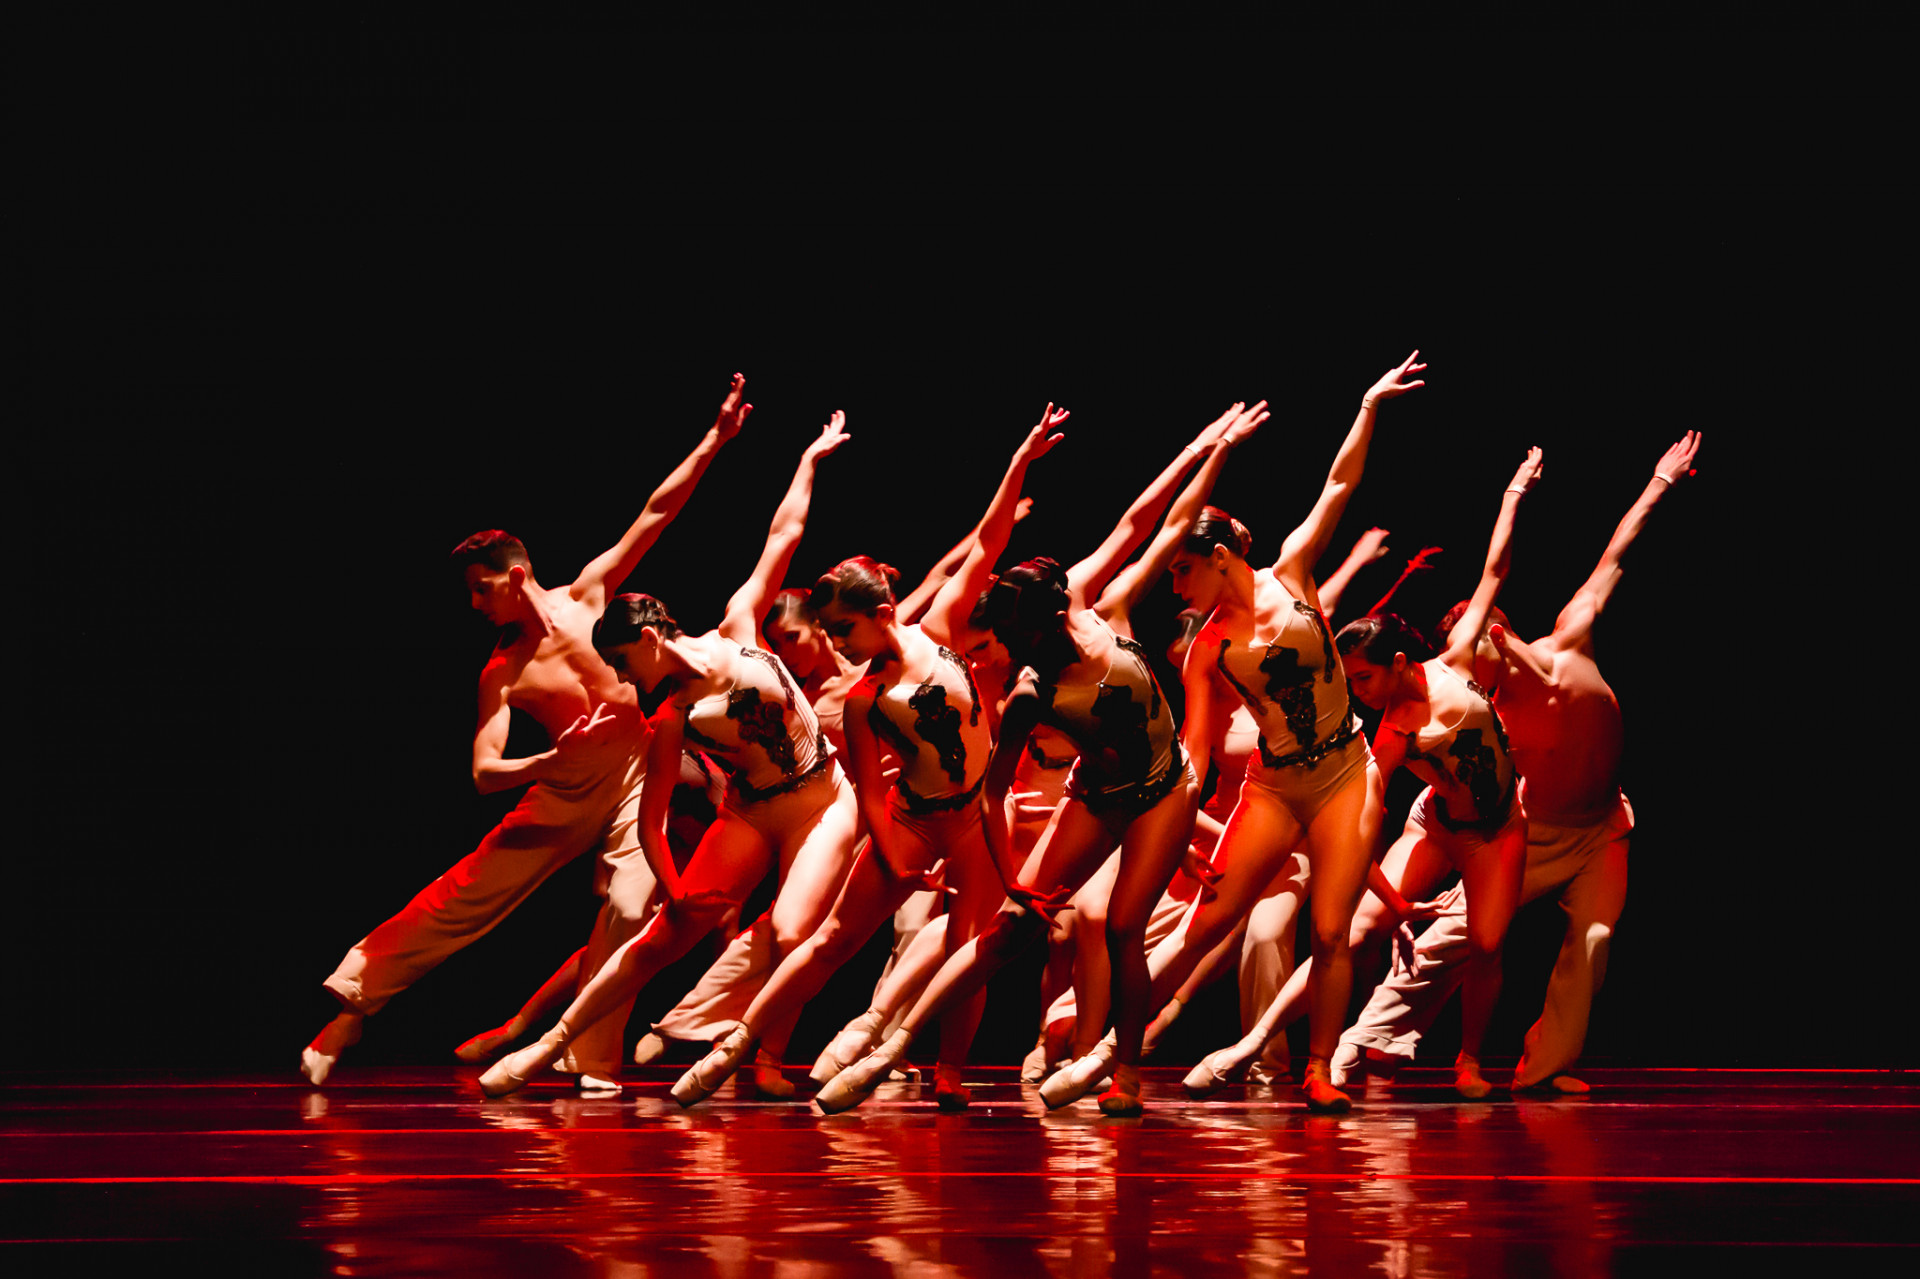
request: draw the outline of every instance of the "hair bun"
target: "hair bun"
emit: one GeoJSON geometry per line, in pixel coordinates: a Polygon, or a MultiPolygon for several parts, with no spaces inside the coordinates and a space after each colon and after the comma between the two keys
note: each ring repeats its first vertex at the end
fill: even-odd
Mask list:
{"type": "Polygon", "coordinates": [[[875,562],[875,568],[886,580],[890,588],[897,591],[902,576],[900,570],[888,564],[875,562]]]}

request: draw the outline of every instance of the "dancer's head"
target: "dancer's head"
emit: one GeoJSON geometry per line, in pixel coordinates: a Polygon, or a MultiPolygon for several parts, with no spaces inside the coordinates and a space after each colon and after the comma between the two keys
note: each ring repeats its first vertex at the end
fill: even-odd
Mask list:
{"type": "Polygon", "coordinates": [[[791,673],[803,680],[817,673],[831,673],[834,664],[828,640],[811,609],[808,592],[796,589],[786,589],[779,592],[762,620],[761,631],[769,647],[791,673]]]}
{"type": "Polygon", "coordinates": [[[1396,614],[1373,614],[1347,624],[1334,638],[1353,698],[1371,708],[1382,709],[1404,695],[1409,669],[1433,656],[1431,647],[1416,629],[1396,614]]]}
{"type": "Polygon", "coordinates": [[[461,541],[451,552],[451,558],[467,589],[471,606],[495,626],[506,626],[517,621],[524,602],[524,584],[531,579],[531,563],[524,544],[510,534],[498,529],[478,532],[461,541]]]}
{"type": "Polygon", "coordinates": [[[1034,665],[1052,668],[1072,660],[1066,630],[1066,614],[1071,602],[1066,573],[1056,561],[1043,557],[1023,562],[1005,571],[985,595],[975,614],[1005,647],[1014,666],[1034,665]],[[1064,642],[1068,646],[1064,652],[1057,647],[1064,642]]]}
{"type": "Polygon", "coordinates": [[[895,588],[899,580],[899,570],[863,555],[843,561],[818,579],[808,601],[831,645],[849,661],[856,664],[871,660],[887,646],[887,629],[895,617],[895,588]]]}
{"type": "Polygon", "coordinates": [[[593,642],[596,650],[624,683],[635,685],[643,692],[652,693],[668,672],[663,649],[665,641],[679,637],[682,632],[661,601],[648,594],[620,594],[609,600],[602,616],[593,627],[593,642]]]}
{"type": "Polygon", "coordinates": [[[1169,579],[1174,593],[1192,608],[1208,614],[1215,607],[1235,566],[1243,566],[1251,547],[1251,535],[1245,526],[1221,509],[1209,506],[1205,508],[1168,564],[1169,579]]]}

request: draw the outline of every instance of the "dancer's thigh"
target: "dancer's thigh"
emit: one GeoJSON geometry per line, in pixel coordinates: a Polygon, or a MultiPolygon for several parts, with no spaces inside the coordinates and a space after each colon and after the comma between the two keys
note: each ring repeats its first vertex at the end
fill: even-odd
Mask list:
{"type": "Polygon", "coordinates": [[[1070,798],[1063,801],[1034,850],[1021,868],[1020,880],[1023,885],[1045,894],[1061,887],[1077,892],[1119,840],[1105,820],[1093,813],[1079,800],[1070,798]]]}
{"type": "Polygon", "coordinates": [[[782,882],[770,913],[776,937],[789,944],[808,937],[826,916],[848,872],[858,835],[858,808],[851,787],[836,780],[837,791],[832,801],[786,832],[781,840],[782,882]]]}
{"type": "Polygon", "coordinates": [[[1611,842],[1594,855],[1563,891],[1562,903],[1568,917],[1570,932],[1597,924],[1610,928],[1616,924],[1623,910],[1627,891],[1629,839],[1624,837],[1611,842]]]}
{"type": "Polygon", "coordinates": [[[689,895],[715,891],[736,904],[743,901],[764,876],[772,859],[772,849],[767,840],[743,818],[725,809],[701,839],[681,878],[684,891],[689,895]]]}
{"type": "Polygon", "coordinates": [[[1275,796],[1259,787],[1245,787],[1224,832],[1213,860],[1222,873],[1213,895],[1200,898],[1187,928],[1188,945],[1213,944],[1236,922],[1246,915],[1286,868],[1305,832],[1289,808],[1275,796]]]}
{"type": "Polygon", "coordinates": [[[1364,772],[1356,775],[1315,814],[1308,834],[1313,890],[1309,907],[1316,939],[1335,944],[1346,936],[1364,887],[1379,832],[1384,788],[1377,766],[1369,762],[1364,772]]]}
{"type": "Polygon", "coordinates": [[[1525,868],[1526,827],[1524,821],[1509,825],[1490,842],[1482,845],[1463,859],[1461,871],[1466,900],[1469,944],[1477,955],[1491,955],[1501,948],[1512,918],[1521,901],[1525,868]]]}
{"type": "Polygon", "coordinates": [[[1189,845],[1197,806],[1191,788],[1181,785],[1129,824],[1122,838],[1118,872],[1108,906],[1108,931],[1134,932],[1143,931],[1154,908],[1160,900],[1189,845]]]}

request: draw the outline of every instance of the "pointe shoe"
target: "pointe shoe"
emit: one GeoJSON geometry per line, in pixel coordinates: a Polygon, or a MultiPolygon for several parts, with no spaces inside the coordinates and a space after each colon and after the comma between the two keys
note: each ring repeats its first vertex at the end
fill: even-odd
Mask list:
{"type": "Polygon", "coordinates": [[[1045,1079],[1050,1073],[1046,1041],[1044,1033],[1023,1060],[1021,1068],[1020,1079],[1023,1085],[1036,1085],[1045,1079]]]}
{"type": "Polygon", "coordinates": [[[847,1067],[872,1051],[885,1018],[881,1010],[871,1008],[843,1028],[820,1054],[810,1071],[810,1077],[816,1084],[824,1085],[847,1067]]]}
{"type": "Polygon", "coordinates": [[[683,1074],[670,1090],[673,1098],[684,1108],[690,1107],[709,1096],[757,1050],[757,1040],[750,1035],[744,1025],[736,1025],[709,1053],[683,1074]]]}
{"type": "Polygon", "coordinates": [[[650,1031],[642,1036],[636,1044],[633,1056],[634,1064],[643,1066],[652,1064],[664,1057],[668,1050],[667,1039],[656,1033],[650,1031]]]}
{"type": "Polygon", "coordinates": [[[1321,1059],[1309,1058],[1302,1085],[1308,1109],[1315,1114],[1335,1114],[1348,1112],[1351,1108],[1351,1099],[1345,1092],[1334,1086],[1331,1080],[1328,1063],[1321,1059]]]}
{"type": "Polygon", "coordinates": [[[608,1075],[603,1075],[584,1071],[579,1074],[577,1082],[580,1093],[584,1096],[595,1097],[611,1096],[623,1092],[623,1085],[619,1080],[608,1075]]]}
{"type": "Polygon", "coordinates": [[[311,1085],[318,1087],[324,1084],[340,1055],[360,1039],[364,1015],[343,1011],[330,1021],[308,1046],[302,1049],[301,1072],[311,1085]]]}
{"type": "Polygon", "coordinates": [[[1112,1083],[1108,1090],[1100,1096],[1097,1103],[1103,1114],[1117,1118],[1129,1118],[1141,1116],[1144,1108],[1139,1095],[1140,1087],[1138,1067],[1134,1065],[1120,1065],[1115,1069],[1112,1083]]]}
{"type": "Polygon", "coordinates": [[[757,1053],[750,1074],[741,1078],[748,1081],[758,1097],[768,1100],[791,1100],[797,1093],[797,1087],[785,1077],[781,1064],[764,1050],[757,1053]]]}
{"type": "Polygon", "coordinates": [[[479,1064],[492,1058],[525,1033],[526,1026],[517,1024],[517,1018],[501,1026],[474,1036],[455,1049],[455,1057],[464,1063],[479,1064]]]}
{"type": "Polygon", "coordinates": [[[1143,1061],[1157,1049],[1158,1041],[1180,1016],[1185,1006],[1184,1002],[1176,997],[1170,1001],[1155,1019],[1149,1025],[1144,1033],[1141,1053],[1143,1061]]]}
{"type": "Polygon", "coordinates": [[[1243,1042],[1209,1053],[1183,1080],[1183,1086],[1189,1095],[1196,1099],[1208,1097],[1248,1077],[1254,1061],[1254,1054],[1243,1042]]]}
{"type": "Polygon", "coordinates": [[[813,1100],[824,1114],[838,1113],[856,1106],[865,1100],[904,1056],[912,1040],[912,1033],[902,1028],[877,1049],[837,1074],[821,1089],[813,1100]]]}
{"type": "Polygon", "coordinates": [[[524,1087],[532,1075],[552,1064],[565,1050],[570,1030],[562,1021],[534,1044],[501,1058],[481,1076],[479,1083],[484,1094],[490,1098],[503,1097],[524,1087]]]}
{"type": "Polygon", "coordinates": [[[1492,1085],[1482,1076],[1478,1060],[1461,1053],[1454,1065],[1454,1087],[1457,1094],[1464,1099],[1479,1100],[1486,1098],[1492,1091],[1492,1085]]]}
{"type": "Polygon", "coordinates": [[[935,1098],[938,1109],[944,1112],[956,1112],[966,1108],[971,1100],[962,1079],[962,1070],[958,1065],[937,1064],[935,1071],[935,1098]]]}
{"type": "Polygon", "coordinates": [[[1089,1054],[1071,1062],[1048,1078],[1039,1088],[1039,1095],[1049,1109],[1056,1109],[1076,1101],[1107,1078],[1112,1069],[1116,1044],[1114,1034],[1110,1032],[1089,1054]]]}

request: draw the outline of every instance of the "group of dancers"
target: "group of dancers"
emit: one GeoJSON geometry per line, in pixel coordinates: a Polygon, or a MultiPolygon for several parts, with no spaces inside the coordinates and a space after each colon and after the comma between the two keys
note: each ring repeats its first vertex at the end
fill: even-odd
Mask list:
{"type": "Polygon", "coordinates": [[[1075,563],[1037,557],[994,573],[1024,508],[1027,472],[1060,442],[1068,411],[1050,406],[1018,447],[979,524],[907,594],[897,571],[865,554],[843,560],[806,590],[780,589],[807,520],[817,466],[850,438],[837,412],[805,451],[757,562],[712,630],[683,627],[657,597],[616,593],[752,413],[737,374],[712,427],[617,543],[561,588],[541,585],[522,542],[498,530],[473,535],[452,553],[475,607],[500,633],[481,678],[472,774],[480,792],[528,789],[482,844],[356,945],[324,983],[342,1009],[302,1052],[302,1073],[319,1086],[387,1000],[498,923],[558,866],[593,851],[604,901],[586,942],[507,1023],[460,1046],[489,1098],[509,1094],[547,1068],[576,1074],[585,1091],[617,1090],[626,1018],[642,986],[717,930],[729,941],[696,987],[638,1044],[637,1062],[659,1060],[671,1039],[712,1045],[671,1090],[694,1106],[737,1072],[764,1097],[796,1095],[780,1064],[802,1006],[891,918],[896,945],[869,1008],[833,1039],[811,1070],[822,1112],[848,1110],[904,1069],[913,1040],[937,1024],[936,1104],[964,1108],[963,1070],[991,975],[1030,946],[1048,944],[1041,1027],[1021,1075],[1054,1108],[1093,1092],[1107,1115],[1141,1114],[1139,1060],[1202,983],[1238,969],[1244,1036],[1193,1068],[1188,1093],[1287,1076],[1286,1026],[1309,1017],[1304,1102],[1318,1113],[1348,1110],[1350,1076],[1403,1062],[1455,987],[1465,986],[1455,1088],[1469,1099],[1490,1093],[1479,1064],[1510,920],[1523,902],[1557,892],[1569,926],[1512,1087],[1568,1092],[1624,895],[1632,811],[1620,789],[1621,711],[1593,658],[1592,632],[1649,513],[1692,468],[1696,432],[1671,447],[1547,637],[1523,641],[1498,608],[1520,505],[1542,475],[1542,451],[1531,449],[1503,491],[1480,581],[1427,638],[1381,604],[1337,631],[1327,621],[1357,570],[1386,553],[1378,528],[1323,582],[1313,572],[1360,481],[1383,406],[1423,386],[1417,350],[1366,390],[1317,500],[1269,564],[1255,565],[1249,528],[1207,501],[1231,454],[1268,419],[1267,403],[1235,404],[1180,449],[1096,549],[1075,563]],[[1163,574],[1188,608],[1170,656],[1182,672],[1185,714],[1179,722],[1132,627],[1132,613],[1163,574]],[[1396,960],[1354,1024],[1346,1026],[1357,953],[1392,944],[1396,960]],[[1389,839],[1386,781],[1403,765],[1427,785],[1389,839]],[[552,747],[517,759],[504,755],[514,707],[545,727],[552,747]],[[742,929],[739,907],[771,868],[779,878],[772,907],[742,929]],[[1294,965],[1293,938],[1305,903],[1312,955],[1294,965]],[[1351,702],[1381,713],[1371,743],[1351,702]],[[550,1030],[511,1050],[559,1008],[550,1030]]]}

